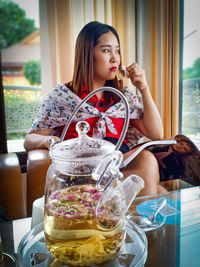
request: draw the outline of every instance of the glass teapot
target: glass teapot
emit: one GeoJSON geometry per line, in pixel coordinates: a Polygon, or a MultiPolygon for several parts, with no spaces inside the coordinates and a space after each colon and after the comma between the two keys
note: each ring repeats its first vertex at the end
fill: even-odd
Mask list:
{"type": "Polygon", "coordinates": [[[52,142],[50,150],[50,155],[52,163],[47,172],[45,194],[44,230],[46,245],[51,254],[61,262],[73,266],[87,266],[100,264],[112,258],[118,254],[124,243],[125,237],[125,214],[136,195],[144,186],[143,180],[139,177],[135,175],[130,176],[121,182],[120,179],[124,177],[119,170],[123,157],[122,153],[118,149],[123,141],[128,126],[129,116],[129,109],[127,101],[123,95],[116,89],[109,87],[104,87],[96,90],[89,94],[78,106],[73,113],[61,137],[61,142],[56,144],[52,142]],[[78,133],[78,138],[70,139],[66,141],[62,141],[68,128],[70,123],[78,110],[89,98],[101,90],[114,92],[121,97],[125,104],[126,111],[125,124],[120,138],[116,146],[109,142],[101,139],[88,137],[89,124],[84,121],[77,122],[76,129],[78,133]]]}

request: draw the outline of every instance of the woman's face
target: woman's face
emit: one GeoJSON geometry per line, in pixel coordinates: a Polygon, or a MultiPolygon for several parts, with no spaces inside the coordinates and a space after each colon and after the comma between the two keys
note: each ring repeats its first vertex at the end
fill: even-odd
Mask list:
{"type": "Polygon", "coordinates": [[[93,79],[93,83],[94,89],[96,88],[104,85],[106,80],[114,80],[116,71],[119,67],[120,61],[121,60],[119,52],[119,45],[118,41],[116,37],[111,31],[100,36],[98,43],[94,48],[94,66],[93,73],[94,71],[93,79]]]}
{"type": "Polygon", "coordinates": [[[190,144],[183,140],[179,140],[174,146],[173,144],[173,149],[182,154],[184,154],[192,152],[192,148],[191,148],[190,144]]]}

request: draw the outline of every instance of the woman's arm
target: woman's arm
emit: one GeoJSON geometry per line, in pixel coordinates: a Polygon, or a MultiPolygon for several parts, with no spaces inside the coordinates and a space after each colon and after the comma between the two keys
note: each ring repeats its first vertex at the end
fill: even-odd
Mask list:
{"type": "Polygon", "coordinates": [[[36,149],[45,148],[49,149],[50,145],[51,144],[47,141],[51,138],[52,138],[57,142],[61,141],[60,140],[60,138],[56,136],[50,136],[53,130],[52,128],[50,129],[46,129],[40,130],[27,134],[25,138],[24,144],[24,148],[28,151],[36,149]]]}
{"type": "Polygon", "coordinates": [[[153,140],[156,139],[162,139],[163,137],[163,126],[161,118],[157,108],[152,98],[146,79],[145,71],[139,67],[136,63],[135,63],[127,67],[128,75],[127,77],[131,79],[132,84],[139,90],[142,96],[143,102],[144,111],[144,115],[142,119],[138,119],[134,120],[134,126],[145,136],[153,140]]]}

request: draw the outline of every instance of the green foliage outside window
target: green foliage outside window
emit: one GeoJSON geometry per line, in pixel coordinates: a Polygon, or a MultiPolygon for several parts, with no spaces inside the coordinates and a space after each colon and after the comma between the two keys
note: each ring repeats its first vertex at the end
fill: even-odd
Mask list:
{"type": "Polygon", "coordinates": [[[22,90],[18,90],[8,89],[4,90],[5,111],[6,117],[7,132],[7,136],[8,140],[20,139],[24,139],[25,136],[27,132],[30,128],[38,112],[42,102],[41,90],[26,90],[25,86],[22,90]]]}
{"type": "Polygon", "coordinates": [[[24,75],[29,81],[31,85],[40,85],[41,83],[41,72],[40,61],[32,60],[30,61],[29,61],[23,65],[23,69],[24,75]]]}
{"type": "MultiPolygon", "coordinates": [[[[41,104],[40,96],[36,97],[37,93],[33,92],[28,93],[28,98],[23,95],[26,95],[24,90],[4,90],[4,95],[5,109],[7,129],[7,140],[13,139],[24,138],[27,131],[30,127],[34,118],[41,104]]],[[[9,0],[0,0],[0,50],[1,50],[18,43],[37,29],[35,26],[35,21],[26,17],[26,13],[24,9],[20,8],[18,4],[13,2],[9,0]]],[[[31,80],[35,84],[40,84],[40,75],[33,74],[31,80]]],[[[36,65],[35,69],[37,69],[36,74],[40,69],[40,64],[39,61],[36,65]]]]}
{"type": "Polygon", "coordinates": [[[1,24],[0,29],[0,49],[2,49],[10,46],[17,43],[22,40],[31,33],[36,30],[35,23],[33,19],[26,18],[26,14],[24,10],[20,8],[17,4],[8,0],[1,0],[0,3],[0,20],[1,24]]]}
{"type": "Polygon", "coordinates": [[[200,58],[197,58],[194,62],[192,66],[193,67],[189,67],[183,70],[183,80],[191,79],[196,78],[200,78],[200,58]]]}
{"type": "Polygon", "coordinates": [[[182,129],[184,134],[195,134],[200,133],[200,122],[199,124],[200,118],[200,58],[197,58],[194,62],[192,66],[183,70],[183,92],[182,113],[182,129]]]}

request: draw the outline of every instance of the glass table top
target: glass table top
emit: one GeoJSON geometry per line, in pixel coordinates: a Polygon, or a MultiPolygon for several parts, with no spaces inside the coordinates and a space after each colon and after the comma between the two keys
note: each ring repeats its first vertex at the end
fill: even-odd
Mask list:
{"type": "MultiPolygon", "coordinates": [[[[200,187],[197,186],[175,191],[171,191],[165,194],[154,196],[139,197],[134,200],[129,210],[129,213],[137,212],[140,215],[145,215],[150,210],[154,210],[157,203],[161,197],[167,197],[167,204],[161,211],[166,217],[165,223],[157,229],[145,233],[147,238],[148,244],[147,261],[146,259],[145,267],[166,267],[178,267],[200,267],[200,191],[200,187]]],[[[0,230],[4,251],[6,251],[14,254],[20,241],[23,237],[30,229],[31,218],[26,218],[6,223],[0,223],[0,230]]]]}
{"type": "Polygon", "coordinates": [[[129,213],[135,212],[141,215],[146,215],[151,210],[155,209],[157,203],[161,197],[167,197],[167,204],[161,211],[166,217],[164,225],[158,229],[153,231],[147,232],[146,233],[148,241],[148,254],[147,261],[145,265],[150,267],[155,266],[176,266],[184,267],[182,266],[199,267],[200,265],[200,193],[200,187],[196,186],[176,191],[172,191],[158,196],[140,197],[134,200],[129,210],[129,213]]]}

